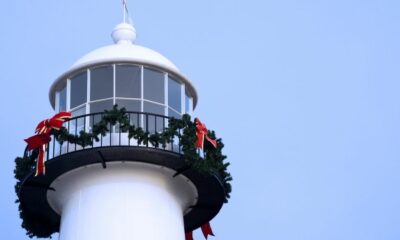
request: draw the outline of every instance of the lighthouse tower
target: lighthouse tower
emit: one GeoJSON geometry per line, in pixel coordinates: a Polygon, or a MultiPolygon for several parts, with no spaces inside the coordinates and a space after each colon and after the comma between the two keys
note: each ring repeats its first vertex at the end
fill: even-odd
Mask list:
{"type": "MultiPolygon", "coordinates": [[[[97,140],[88,145],[65,141],[58,142],[54,136],[46,146],[46,175],[35,177],[33,168],[20,184],[19,194],[20,205],[30,224],[34,236],[43,237],[58,231],[60,240],[184,240],[185,234],[208,223],[220,211],[225,199],[225,192],[221,178],[216,175],[206,175],[187,167],[183,154],[182,144],[178,137],[163,145],[145,143],[128,137],[128,133],[117,124],[109,124],[106,134],[100,134],[97,140]]],[[[49,91],[50,102],[56,113],[69,111],[73,116],[62,125],[69,134],[92,133],[96,124],[101,122],[106,110],[112,110],[116,104],[120,108],[125,108],[130,124],[140,128],[149,133],[161,132],[168,127],[169,118],[181,119],[184,114],[192,114],[198,99],[197,92],[193,85],[170,60],[155,51],[135,44],[136,31],[132,24],[124,22],[115,27],[111,34],[114,44],[97,49],[83,56],[55,80],[49,91]]]]}

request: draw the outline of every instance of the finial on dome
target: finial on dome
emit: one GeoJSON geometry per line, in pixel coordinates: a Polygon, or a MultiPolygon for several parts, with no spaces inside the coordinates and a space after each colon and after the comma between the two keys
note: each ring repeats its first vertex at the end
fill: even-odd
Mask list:
{"type": "Polygon", "coordinates": [[[135,41],[136,37],[136,31],[134,27],[133,26],[132,21],[130,15],[128,11],[127,2],[127,0],[123,0],[122,2],[123,10],[123,22],[117,25],[114,29],[111,35],[115,43],[119,44],[122,43],[126,43],[131,44],[135,41]]]}
{"type": "Polygon", "coordinates": [[[130,44],[134,43],[134,42],[136,38],[136,31],[134,27],[131,24],[123,22],[123,23],[118,24],[114,29],[111,35],[113,39],[116,44],[126,43],[130,44]]]}

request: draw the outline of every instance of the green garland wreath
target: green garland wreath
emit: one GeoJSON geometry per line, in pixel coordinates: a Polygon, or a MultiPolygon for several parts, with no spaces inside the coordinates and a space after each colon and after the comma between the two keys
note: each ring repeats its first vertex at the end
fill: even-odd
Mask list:
{"type": "MultiPolygon", "coordinates": [[[[128,133],[128,138],[137,140],[139,144],[151,144],[157,148],[160,146],[164,147],[176,137],[179,139],[182,147],[183,156],[188,167],[206,175],[216,175],[222,182],[225,193],[225,203],[227,203],[232,189],[230,182],[232,179],[231,175],[227,170],[230,162],[223,162],[227,157],[221,153],[224,146],[221,139],[217,139],[214,131],[207,132],[211,138],[216,139],[218,144],[216,148],[206,141],[204,145],[204,152],[203,157],[199,154],[195,145],[196,139],[196,127],[195,123],[191,121],[190,115],[184,114],[181,119],[170,118],[168,127],[162,133],[150,133],[135,125],[131,125],[125,108],[119,108],[115,104],[112,110],[105,110],[101,120],[92,127],[92,132],[88,133],[82,130],[78,135],[69,134],[67,129],[63,127],[59,130],[52,130],[50,134],[61,144],[65,142],[79,145],[83,147],[88,146],[93,144],[93,140],[99,142],[99,135],[104,136],[110,131],[108,127],[118,124],[122,132],[128,133]]],[[[50,226],[47,222],[34,219],[24,211],[23,206],[19,204],[19,210],[22,221],[22,227],[26,229],[28,237],[48,237],[53,233],[58,231],[58,226],[50,226]]],[[[16,166],[14,172],[17,182],[15,186],[15,190],[18,195],[22,182],[29,173],[35,169],[35,162],[38,152],[34,150],[30,156],[17,157],[15,160],[16,166]]],[[[15,201],[19,203],[19,199],[15,201]]]]}

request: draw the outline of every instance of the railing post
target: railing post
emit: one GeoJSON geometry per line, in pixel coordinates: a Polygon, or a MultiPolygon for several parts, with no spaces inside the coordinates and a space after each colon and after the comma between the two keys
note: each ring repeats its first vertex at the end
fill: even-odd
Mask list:
{"type": "MultiPolygon", "coordinates": [[[[103,135],[101,134],[100,133],[101,137],[100,145],[102,148],[103,144],[103,135]]],[[[101,114],[101,117],[103,117],[103,114],[101,114]]]]}
{"type": "MultiPolygon", "coordinates": [[[[84,122],[83,131],[87,132],[88,131],[86,125],[86,117],[88,116],[84,115],[84,122]]],[[[82,146],[83,149],[86,148],[82,146]]]]}
{"type": "Polygon", "coordinates": [[[121,127],[121,123],[120,122],[118,123],[119,129],[119,142],[118,146],[121,146],[121,131],[122,131],[121,127]]]}
{"type": "MultiPolygon", "coordinates": [[[[92,132],[93,132],[94,120],[94,114],[90,115],[92,116],[92,121],[91,122],[92,126],[90,126],[92,132]]],[[[91,148],[95,147],[94,146],[94,139],[95,138],[91,137],[91,148]]]]}
{"type": "MultiPolygon", "coordinates": [[[[127,133],[128,141],[128,146],[130,146],[130,143],[131,139],[129,137],[129,128],[127,133]]],[[[131,113],[128,113],[128,120],[130,126],[131,123],[131,113]]]]}
{"type": "Polygon", "coordinates": [[[111,125],[111,121],[109,124],[109,135],[110,141],[109,142],[109,146],[112,146],[112,136],[113,132],[112,134],[114,128],[115,127],[111,125]]]}
{"type": "MultiPolygon", "coordinates": [[[[155,132],[154,130],[155,134],[158,133],[157,122],[157,117],[159,116],[155,115],[154,117],[154,121],[155,125],[154,128],[155,132]]],[[[155,148],[156,148],[156,145],[152,146],[155,148]]]]}
{"type": "MultiPolygon", "coordinates": [[[[67,145],[66,149],[66,153],[70,152],[69,151],[69,143],[67,140],[66,145],[67,145]]],[[[67,131],[69,134],[70,132],[70,121],[68,121],[68,122],[67,126],[68,124],[67,131]]],[[[61,153],[61,150],[60,151],[61,153]]]]}
{"type": "MultiPolygon", "coordinates": [[[[166,126],[165,127],[166,123],[165,125],[167,119],[164,115],[163,119],[162,123],[163,121],[163,132],[165,132],[166,126]]],[[[166,144],[163,144],[163,150],[165,150],[166,146],[166,144]]]]}
{"type": "MultiPolygon", "coordinates": [[[[143,120],[143,114],[142,113],[138,113],[137,116],[137,125],[138,123],[137,127],[143,127],[138,124],[143,122],[142,118],[143,120]]],[[[139,145],[139,141],[136,141],[137,145],[138,147],[139,145]]]]}
{"type": "Polygon", "coordinates": [[[55,154],[55,147],[56,141],[55,137],[53,137],[52,142],[53,142],[52,149],[52,158],[54,158],[55,154]]]}
{"type": "Polygon", "coordinates": [[[46,160],[49,160],[49,143],[47,143],[46,146],[46,160]]]}
{"type": "MultiPolygon", "coordinates": [[[[146,112],[145,117],[146,115],[146,122],[145,120],[146,124],[146,133],[150,132],[148,131],[149,125],[148,127],[149,124],[148,119],[148,115],[146,112]]],[[[148,141],[146,141],[146,147],[148,147],[148,141]]]]}
{"type": "Polygon", "coordinates": [[[179,129],[178,132],[178,147],[179,149],[178,150],[180,154],[181,152],[181,129],[179,129]]]}
{"type": "MultiPolygon", "coordinates": [[[[78,118],[79,117],[75,118],[75,136],[77,136],[78,124],[78,118]]],[[[74,147],[74,151],[76,151],[77,147],[77,145],[75,141],[74,147]]]]}

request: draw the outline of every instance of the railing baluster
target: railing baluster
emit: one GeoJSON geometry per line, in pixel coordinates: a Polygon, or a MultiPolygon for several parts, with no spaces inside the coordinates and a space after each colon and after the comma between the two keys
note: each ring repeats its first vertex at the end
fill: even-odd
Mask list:
{"type": "Polygon", "coordinates": [[[174,149],[174,136],[171,136],[171,150],[173,153],[174,149]]]}
{"type": "MultiPolygon", "coordinates": [[[[155,127],[155,133],[158,133],[157,124],[157,116],[154,116],[155,121],[154,119],[155,127]]],[[[152,146],[155,148],[156,148],[156,145],[152,146]]]]}
{"type": "MultiPolygon", "coordinates": [[[[142,113],[137,113],[137,126],[135,127],[143,127],[139,125],[140,121],[140,119],[142,119],[143,118],[142,113]]],[[[139,143],[136,139],[137,146],[139,146],[139,143]]]]}
{"type": "MultiPolygon", "coordinates": [[[[78,118],[76,118],[75,121],[75,136],[77,136],[78,124],[78,118]]],[[[75,141],[74,147],[74,151],[76,151],[77,147],[77,145],[75,141]]]]}
{"type": "Polygon", "coordinates": [[[181,138],[181,129],[179,129],[178,132],[178,145],[179,149],[178,152],[181,153],[181,140],[180,142],[181,138]]]}
{"type": "MultiPolygon", "coordinates": [[[[127,134],[128,142],[128,146],[130,146],[130,143],[131,139],[129,137],[129,128],[127,134]]],[[[128,113],[128,120],[130,126],[131,123],[131,113],[128,113]]]]}
{"type": "MultiPolygon", "coordinates": [[[[100,133],[101,137],[101,143],[100,145],[102,148],[103,144],[103,135],[101,134],[100,133]]],[[[103,117],[103,114],[101,114],[101,117],[103,117]]]]}
{"type": "Polygon", "coordinates": [[[137,120],[137,124],[136,127],[143,127],[141,126],[140,125],[140,119],[142,116],[141,115],[143,114],[139,113],[136,113],[137,117],[136,122],[137,120]]]}
{"type": "MultiPolygon", "coordinates": [[[[92,114],[92,119],[91,124],[92,122],[91,130],[93,134],[94,119],[94,114],[92,114]]],[[[95,147],[94,146],[94,137],[91,137],[91,148],[95,147]]]]}
{"type": "MultiPolygon", "coordinates": [[[[166,119],[164,116],[162,120],[163,120],[162,122],[163,124],[162,123],[163,127],[163,132],[165,132],[165,123],[166,119]]],[[[164,151],[166,147],[164,143],[163,148],[164,151]]]]}
{"type": "Polygon", "coordinates": [[[62,146],[64,142],[63,143],[59,143],[59,156],[62,155],[62,146]]]}
{"type": "Polygon", "coordinates": [[[157,116],[154,116],[154,132],[157,132],[158,131],[157,126],[157,116]]]}
{"type": "Polygon", "coordinates": [[[121,146],[121,131],[122,131],[121,127],[121,123],[117,124],[119,125],[119,142],[118,146],[121,146]]]}
{"type": "Polygon", "coordinates": [[[109,138],[110,138],[109,142],[109,146],[112,146],[112,138],[113,130],[114,126],[111,125],[111,121],[109,124],[109,138]]]}
{"type": "MultiPolygon", "coordinates": [[[[70,152],[69,151],[69,143],[70,142],[66,141],[66,145],[67,145],[66,149],[66,153],[70,152]]],[[[68,130],[67,128],[68,132],[67,130],[68,134],[70,134],[70,121],[68,121],[68,130]]]]}
{"type": "Polygon", "coordinates": [[[54,136],[52,140],[53,140],[53,145],[52,158],[56,157],[55,156],[55,148],[56,140],[54,136]]]}
{"type": "MultiPolygon", "coordinates": [[[[149,123],[148,120],[148,115],[146,112],[146,135],[149,131],[148,132],[149,125],[148,127],[149,123]]],[[[146,147],[148,147],[148,140],[146,143],[146,147]]]]}
{"type": "Polygon", "coordinates": [[[50,143],[46,144],[46,159],[49,160],[49,144],[50,143]]]}
{"type": "MultiPolygon", "coordinates": [[[[83,130],[85,133],[87,131],[86,122],[86,115],[84,115],[84,119],[83,130]]],[[[84,146],[83,149],[85,148],[84,146]]]]}

